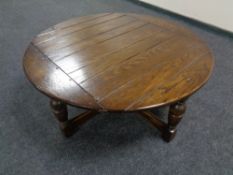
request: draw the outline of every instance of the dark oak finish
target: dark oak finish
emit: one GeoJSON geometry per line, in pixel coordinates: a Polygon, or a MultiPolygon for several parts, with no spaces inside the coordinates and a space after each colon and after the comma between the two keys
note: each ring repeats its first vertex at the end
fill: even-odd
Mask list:
{"type": "Polygon", "coordinates": [[[169,141],[174,137],[176,130],[176,126],[179,122],[184,111],[183,99],[187,98],[204,85],[207,81],[212,71],[214,63],[212,55],[206,44],[202,41],[190,31],[174,23],[150,16],[126,13],[105,13],[77,18],[75,18],[58,24],[44,31],[35,37],[26,51],[23,64],[25,72],[28,78],[36,88],[53,99],[51,105],[54,114],[60,123],[61,128],[67,136],[73,134],[76,127],[97,113],[97,111],[139,111],[140,114],[153,123],[162,133],[164,139],[169,141]],[[171,104],[167,124],[156,118],[148,109],[162,106],[171,104]],[[68,120],[66,104],[84,108],[90,110],[74,119],[68,120]]]}
{"type": "Polygon", "coordinates": [[[66,137],[73,135],[73,133],[79,128],[77,127],[83,124],[91,118],[95,116],[98,112],[93,110],[90,110],[83,113],[71,119],[68,119],[68,114],[66,105],[62,102],[57,100],[51,99],[50,104],[52,111],[54,115],[57,119],[59,121],[59,125],[61,130],[66,137]]]}
{"type": "Polygon", "coordinates": [[[184,102],[185,101],[180,101],[176,103],[171,105],[170,106],[168,117],[168,123],[164,131],[162,132],[164,140],[169,142],[171,140],[175,137],[176,131],[176,127],[182,118],[182,113],[183,115],[186,109],[186,106],[184,102]]]}

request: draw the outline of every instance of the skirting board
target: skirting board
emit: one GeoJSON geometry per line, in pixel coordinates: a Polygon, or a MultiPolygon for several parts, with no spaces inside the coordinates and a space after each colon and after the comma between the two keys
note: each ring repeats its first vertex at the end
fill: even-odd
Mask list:
{"type": "Polygon", "coordinates": [[[142,6],[151,10],[152,10],[165,14],[169,16],[171,16],[177,19],[180,19],[186,22],[199,27],[201,28],[205,28],[207,30],[214,32],[218,34],[224,35],[228,37],[232,37],[233,39],[233,33],[229,31],[222,29],[212,25],[204,23],[204,22],[199,21],[195,19],[190,18],[176,13],[170,11],[153,5],[137,0],[125,0],[131,2],[140,6],[142,6]]]}

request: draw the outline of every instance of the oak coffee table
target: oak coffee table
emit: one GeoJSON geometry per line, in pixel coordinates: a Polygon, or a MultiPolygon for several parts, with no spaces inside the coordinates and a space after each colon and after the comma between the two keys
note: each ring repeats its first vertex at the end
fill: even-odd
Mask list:
{"type": "Polygon", "coordinates": [[[176,133],[176,127],[186,109],[185,102],[189,97],[206,83],[213,69],[214,61],[211,52],[203,41],[190,31],[178,25],[165,20],[149,16],[129,13],[105,13],[94,15],[81,17],[72,19],[58,24],[44,31],[35,37],[30,44],[25,53],[23,63],[25,73],[27,77],[36,88],[52,99],[50,103],[53,112],[59,122],[61,129],[66,136],[70,136],[76,131],[79,126],[100,112],[136,112],[147,119],[157,128],[161,131],[162,136],[165,141],[169,141],[173,139],[176,133]],[[163,121],[152,112],[151,109],[169,105],[168,122],[163,121]],[[76,107],[85,108],[87,111],[72,119],[68,119],[67,105],[71,105],[76,107]]]}

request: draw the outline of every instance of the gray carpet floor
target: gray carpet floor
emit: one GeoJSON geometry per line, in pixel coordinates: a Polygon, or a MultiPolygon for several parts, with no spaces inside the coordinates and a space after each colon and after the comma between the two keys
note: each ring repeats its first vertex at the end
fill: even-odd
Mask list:
{"type": "MultiPolygon", "coordinates": [[[[0,0],[0,7],[0,139],[0,175],[47,175],[51,174],[62,175],[68,174],[91,175],[124,175],[128,174],[149,175],[159,174],[200,175],[233,175],[233,39],[224,35],[196,26],[185,21],[140,6],[134,3],[122,0],[78,0],[0,0]],[[75,16],[79,16],[103,12],[117,12],[115,11],[143,13],[172,20],[191,29],[208,43],[214,54],[216,63],[213,75],[207,85],[192,97],[188,102],[188,110],[178,128],[178,133],[175,139],[169,144],[164,142],[160,139],[159,132],[137,114],[101,114],[86,124],[71,138],[65,139],[59,131],[56,120],[52,116],[48,104],[48,98],[36,91],[25,77],[22,68],[22,57],[25,49],[34,35],[52,25],[75,16]]],[[[167,108],[154,111],[164,116],[168,113],[167,108]]],[[[82,111],[70,107],[71,114],[82,111]]]]}

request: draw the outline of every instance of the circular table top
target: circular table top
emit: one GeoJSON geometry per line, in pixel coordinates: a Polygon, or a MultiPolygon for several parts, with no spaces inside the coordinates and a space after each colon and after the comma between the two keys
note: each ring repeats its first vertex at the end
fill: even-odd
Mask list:
{"type": "Polygon", "coordinates": [[[81,17],[72,19],[58,24],[44,31],[35,37],[26,51],[24,56],[23,67],[28,78],[36,88],[48,96],[65,102],[72,105],[90,109],[108,111],[132,111],[145,109],[164,105],[178,101],[189,96],[199,89],[208,79],[212,71],[214,61],[210,51],[206,45],[190,31],[176,24],[154,17],[142,15],[126,13],[105,13],[94,15],[81,17]]]}

